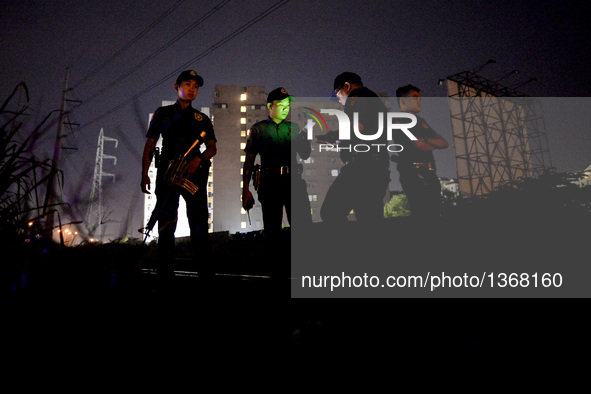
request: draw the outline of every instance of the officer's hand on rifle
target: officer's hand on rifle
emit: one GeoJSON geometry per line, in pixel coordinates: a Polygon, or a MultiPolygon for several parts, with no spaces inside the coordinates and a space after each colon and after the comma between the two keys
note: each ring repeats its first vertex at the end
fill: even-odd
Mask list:
{"type": "Polygon", "coordinates": [[[142,174],[142,179],[141,186],[142,192],[147,194],[151,194],[150,191],[151,181],[148,174],[146,173],[144,174],[142,174]]]}
{"type": "Polygon", "coordinates": [[[249,210],[254,206],[254,198],[252,194],[249,189],[244,189],[242,197],[242,200],[243,208],[248,211],[249,210]]]}
{"type": "Polygon", "coordinates": [[[196,172],[199,167],[201,163],[201,158],[197,156],[198,157],[193,158],[187,165],[187,170],[186,168],[187,176],[187,177],[190,176],[196,172]]]}

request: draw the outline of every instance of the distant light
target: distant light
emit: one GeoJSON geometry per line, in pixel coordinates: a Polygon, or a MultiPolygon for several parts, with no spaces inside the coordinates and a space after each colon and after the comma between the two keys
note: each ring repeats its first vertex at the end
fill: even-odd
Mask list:
{"type": "Polygon", "coordinates": [[[28,226],[31,227],[34,223],[35,222],[32,221],[28,222],[28,226]]]}

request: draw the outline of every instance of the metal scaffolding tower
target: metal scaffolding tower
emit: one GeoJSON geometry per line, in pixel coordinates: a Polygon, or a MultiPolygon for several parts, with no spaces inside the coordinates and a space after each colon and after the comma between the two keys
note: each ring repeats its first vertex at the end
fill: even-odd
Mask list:
{"type": "Polygon", "coordinates": [[[89,236],[97,239],[102,240],[103,234],[102,224],[104,223],[103,211],[102,178],[106,176],[112,177],[114,183],[115,181],[115,174],[103,172],[103,163],[104,159],[113,159],[113,165],[117,164],[117,158],[114,156],[104,154],[104,141],[111,141],[115,142],[115,148],[117,148],[118,140],[108,137],[104,137],[103,128],[100,129],[98,140],[97,149],[93,181],[86,221],[90,230],[89,236]]]}
{"type": "Polygon", "coordinates": [[[446,81],[447,85],[456,158],[460,195],[468,197],[482,196],[501,186],[513,185],[523,179],[538,176],[546,169],[551,167],[548,145],[539,101],[517,91],[515,87],[507,87],[469,71],[466,71],[447,77],[446,81]]]}

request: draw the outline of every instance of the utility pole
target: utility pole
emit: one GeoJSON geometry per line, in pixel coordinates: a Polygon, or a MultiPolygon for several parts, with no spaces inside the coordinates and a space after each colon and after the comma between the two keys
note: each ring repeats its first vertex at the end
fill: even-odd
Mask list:
{"type": "Polygon", "coordinates": [[[57,204],[58,200],[56,189],[56,184],[61,147],[61,141],[63,133],[63,129],[68,89],[69,71],[67,68],[64,81],[64,85],[58,123],[56,139],[55,138],[53,157],[50,172],[50,176],[47,183],[47,188],[43,208],[43,213],[46,219],[45,226],[45,236],[51,238],[52,238],[54,225],[54,214],[56,211],[55,205],[57,204]]]}
{"type": "MultiPolygon", "coordinates": [[[[81,101],[68,99],[68,94],[71,89],[68,87],[69,79],[69,69],[66,69],[64,84],[58,122],[56,139],[55,139],[53,155],[43,207],[43,214],[45,217],[45,222],[44,235],[49,238],[53,238],[53,230],[55,226],[55,214],[57,211],[57,206],[62,202],[60,197],[58,197],[57,186],[57,179],[61,150],[65,148],[62,147],[62,140],[64,137],[64,124],[70,127],[74,125],[78,126],[79,124],[70,122],[68,116],[69,112],[65,111],[67,102],[79,102],[81,101]]],[[[58,225],[60,228],[60,243],[64,246],[63,238],[61,235],[61,219],[58,225]]]]}

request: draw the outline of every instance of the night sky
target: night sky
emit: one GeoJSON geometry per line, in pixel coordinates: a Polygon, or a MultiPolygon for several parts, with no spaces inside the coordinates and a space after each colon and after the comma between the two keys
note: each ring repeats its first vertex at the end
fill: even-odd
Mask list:
{"type": "MultiPolygon", "coordinates": [[[[141,223],[140,158],[145,138],[148,114],[161,105],[162,100],[175,100],[174,79],[182,69],[195,69],[205,80],[194,107],[210,106],[215,84],[262,85],[269,90],[282,85],[294,96],[325,97],[331,92],[334,77],[342,71],[358,72],[370,89],[393,96],[397,87],[409,83],[421,87],[423,96],[444,97],[447,91],[437,83],[441,78],[497,60],[480,72],[483,76],[494,79],[515,69],[521,72],[504,80],[507,85],[518,85],[534,77],[537,81],[522,86],[522,92],[535,97],[589,97],[591,91],[590,50],[591,9],[587,1],[545,1],[527,2],[505,1],[319,1],[303,0],[223,1],[129,0],[88,2],[23,0],[16,2],[2,1],[0,16],[0,96],[7,97],[19,81],[28,84],[32,104],[27,126],[31,127],[52,110],[59,109],[66,70],[70,69],[70,99],[83,101],[82,105],[69,104],[70,120],[82,125],[63,143],[79,149],[62,155],[62,166],[66,175],[66,200],[84,200],[90,192],[98,133],[103,127],[105,135],[120,140],[117,151],[108,142],[105,152],[118,157],[117,167],[105,162],[105,171],[117,174],[115,186],[105,177],[105,206],[114,211],[108,237],[135,235],[141,223]]],[[[558,171],[580,171],[591,163],[591,138],[584,122],[580,122],[582,129],[548,130],[552,162],[558,171]]],[[[46,127],[34,151],[39,158],[49,157],[56,134],[57,116],[46,127]]],[[[439,176],[455,177],[453,149],[438,153],[439,176]]]]}

